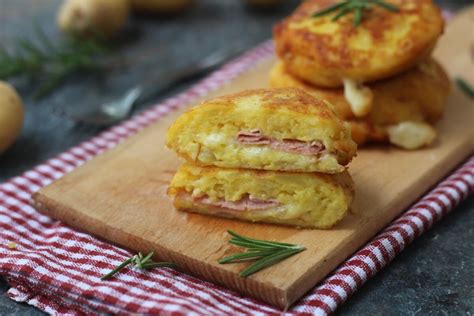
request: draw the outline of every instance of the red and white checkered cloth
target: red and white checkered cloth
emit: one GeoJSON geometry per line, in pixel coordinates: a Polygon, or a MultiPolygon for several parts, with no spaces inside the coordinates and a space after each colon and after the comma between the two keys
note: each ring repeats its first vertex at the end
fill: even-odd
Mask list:
{"type": "MultiPolygon", "coordinates": [[[[279,313],[277,309],[223,288],[170,269],[157,269],[147,272],[129,270],[106,282],[100,280],[101,276],[132,254],[91,236],[72,229],[57,221],[39,213],[30,204],[31,194],[100,153],[106,150],[182,105],[187,105],[198,97],[204,96],[272,54],[272,42],[267,42],[220,69],[187,91],[127,121],[19,176],[0,186],[0,274],[7,278],[12,287],[8,292],[9,297],[20,302],[26,302],[48,313],[53,314],[137,313],[142,314],[204,314],[208,315],[237,314],[249,314],[262,315],[279,313]]],[[[288,313],[325,315],[331,313],[371,277],[387,264],[414,239],[443,217],[474,190],[474,157],[471,158],[412,207],[293,306],[288,313]]]]}

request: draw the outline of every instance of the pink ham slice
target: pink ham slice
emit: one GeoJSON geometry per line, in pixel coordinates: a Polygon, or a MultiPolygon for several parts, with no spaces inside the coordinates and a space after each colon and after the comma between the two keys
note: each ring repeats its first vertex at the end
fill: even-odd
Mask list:
{"type": "Polygon", "coordinates": [[[236,139],[239,144],[248,145],[267,145],[271,144],[271,140],[267,137],[262,135],[261,131],[259,130],[253,130],[248,132],[240,131],[237,135],[236,139]]]}
{"type": "Polygon", "coordinates": [[[259,211],[278,206],[281,204],[277,201],[272,199],[266,200],[262,200],[256,199],[248,195],[247,195],[237,201],[228,201],[224,200],[212,201],[209,197],[205,196],[201,197],[192,197],[192,202],[208,205],[210,205],[214,207],[237,212],[250,211],[259,211]]]}
{"type": "Polygon", "coordinates": [[[237,144],[246,145],[267,145],[276,150],[291,153],[295,153],[305,155],[317,155],[326,149],[320,141],[307,142],[294,139],[290,139],[276,140],[269,137],[263,135],[261,131],[256,129],[247,132],[243,131],[239,132],[236,137],[237,144]]]}

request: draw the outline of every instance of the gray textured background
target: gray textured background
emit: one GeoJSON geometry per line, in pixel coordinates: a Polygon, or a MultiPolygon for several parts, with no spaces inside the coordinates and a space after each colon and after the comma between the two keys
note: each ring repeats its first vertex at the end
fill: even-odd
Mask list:
{"type": "MultiPolygon", "coordinates": [[[[39,102],[33,102],[28,96],[33,86],[16,84],[26,106],[26,122],[20,138],[8,152],[0,156],[0,182],[12,176],[19,174],[90,137],[99,133],[101,129],[77,125],[58,114],[63,109],[81,109],[96,104],[144,79],[152,79],[155,74],[180,67],[205,56],[222,46],[231,43],[243,48],[249,48],[270,37],[272,25],[292,10],[299,1],[288,1],[279,9],[267,12],[249,10],[238,0],[199,0],[194,8],[180,16],[165,19],[133,17],[121,38],[117,50],[118,57],[125,61],[125,66],[108,72],[105,81],[92,75],[73,78],[55,93],[39,102]]],[[[474,314],[474,232],[474,197],[471,197],[432,229],[417,240],[345,303],[337,312],[343,314],[408,315],[414,314],[469,315],[474,314]]],[[[0,44],[8,47],[19,37],[35,38],[32,30],[36,21],[53,40],[59,37],[54,21],[59,0],[0,0],[0,44]]],[[[0,315],[40,315],[39,311],[26,305],[13,302],[0,294],[0,315]]],[[[454,1],[438,0],[441,5],[452,10],[457,10],[473,0],[454,1]]],[[[155,101],[183,90],[187,85],[182,84],[155,101]]],[[[0,278],[0,293],[4,293],[9,286],[0,278]]],[[[144,104],[135,110],[140,111],[148,105],[144,104]]]]}

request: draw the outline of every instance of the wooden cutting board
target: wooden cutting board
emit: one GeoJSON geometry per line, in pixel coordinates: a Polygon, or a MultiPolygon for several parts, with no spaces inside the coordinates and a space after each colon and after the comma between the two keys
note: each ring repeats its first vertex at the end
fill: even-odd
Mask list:
{"type": "MultiPolygon", "coordinates": [[[[134,250],[145,252],[154,250],[160,259],[173,261],[190,273],[259,299],[283,309],[294,302],[391,221],[474,150],[474,103],[453,86],[444,118],[438,125],[440,136],[435,145],[430,148],[411,152],[389,147],[373,147],[360,150],[349,167],[356,184],[356,195],[351,214],[331,230],[307,230],[261,224],[255,224],[177,212],[166,195],[167,185],[180,163],[174,153],[164,148],[165,131],[180,113],[172,113],[113,149],[97,157],[71,173],[39,191],[33,198],[38,209],[68,224],[134,250]],[[308,250],[245,279],[239,277],[238,273],[245,265],[219,265],[216,260],[237,250],[227,244],[227,228],[244,235],[304,245],[308,250]]],[[[462,13],[449,26],[435,54],[452,76],[460,75],[474,84],[473,48],[474,42],[474,9],[462,13]]],[[[245,89],[266,86],[268,71],[274,60],[266,60],[212,95],[220,95],[245,89]]]]}

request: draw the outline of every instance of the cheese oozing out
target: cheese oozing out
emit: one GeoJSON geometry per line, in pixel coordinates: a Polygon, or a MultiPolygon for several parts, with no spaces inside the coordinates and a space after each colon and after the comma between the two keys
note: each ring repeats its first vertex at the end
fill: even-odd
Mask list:
{"type": "Polygon", "coordinates": [[[396,145],[405,149],[417,149],[428,145],[432,143],[435,139],[437,135],[436,130],[430,125],[426,123],[421,122],[405,121],[387,128],[389,139],[392,144],[396,145]]]}
{"type": "Polygon", "coordinates": [[[371,89],[351,79],[345,78],[343,79],[344,89],[344,95],[347,101],[350,105],[353,113],[356,117],[362,117],[367,115],[371,111],[373,102],[373,93],[371,89]]]}

